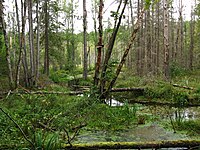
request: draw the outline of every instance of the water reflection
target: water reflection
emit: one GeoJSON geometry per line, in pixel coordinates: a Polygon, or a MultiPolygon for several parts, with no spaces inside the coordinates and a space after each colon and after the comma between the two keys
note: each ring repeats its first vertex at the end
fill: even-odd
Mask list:
{"type": "Polygon", "coordinates": [[[108,104],[110,106],[123,106],[125,104],[123,103],[118,101],[112,98],[108,99],[105,100],[106,104],[108,104]]]}

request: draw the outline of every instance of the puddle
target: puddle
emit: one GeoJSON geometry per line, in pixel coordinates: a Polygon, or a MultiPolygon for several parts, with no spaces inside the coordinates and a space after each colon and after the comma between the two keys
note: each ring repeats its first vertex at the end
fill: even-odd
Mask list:
{"type": "Polygon", "coordinates": [[[76,143],[85,143],[104,142],[144,142],[148,141],[149,142],[153,141],[176,140],[180,139],[184,140],[189,138],[187,136],[175,133],[172,131],[168,131],[161,126],[155,123],[151,123],[153,124],[148,124],[141,126],[136,126],[136,127],[132,129],[128,129],[123,131],[110,132],[104,131],[90,131],[81,135],[77,136],[75,144],[76,143]]]}
{"type": "Polygon", "coordinates": [[[107,99],[105,100],[106,104],[108,104],[110,106],[123,106],[125,104],[123,103],[111,98],[112,99],[107,99]]]}
{"type": "MultiPolygon", "coordinates": [[[[175,120],[178,119],[182,121],[192,120],[199,119],[200,117],[200,107],[179,108],[167,106],[146,105],[142,104],[129,104],[131,105],[129,106],[134,105],[137,107],[137,114],[140,115],[145,115],[154,117],[158,117],[159,122],[149,123],[142,125],[134,126],[134,127],[126,130],[113,132],[105,131],[87,131],[77,136],[75,143],[84,143],[105,142],[144,142],[172,140],[185,140],[190,139],[189,137],[183,134],[174,133],[171,129],[171,131],[167,130],[159,124],[162,120],[169,120],[170,118],[175,120]]],[[[123,101],[121,97],[112,96],[112,98],[105,100],[105,103],[110,106],[116,107],[117,106],[122,106],[122,107],[127,103],[122,102],[126,100],[124,99],[123,101]]],[[[160,150],[174,150],[183,149],[185,148],[163,148],[160,150]]]]}
{"type": "MultiPolygon", "coordinates": [[[[181,119],[183,121],[199,119],[200,117],[200,107],[191,107],[187,108],[187,107],[180,108],[165,106],[157,106],[155,105],[153,106],[141,104],[137,104],[139,111],[143,113],[149,113],[153,115],[159,116],[163,119],[169,119],[170,116],[173,119],[181,119]]],[[[106,99],[105,102],[110,106],[124,106],[125,103],[121,102],[117,100],[112,97],[111,99],[106,99]]],[[[129,105],[133,105],[135,104],[131,104],[129,105]]]]}

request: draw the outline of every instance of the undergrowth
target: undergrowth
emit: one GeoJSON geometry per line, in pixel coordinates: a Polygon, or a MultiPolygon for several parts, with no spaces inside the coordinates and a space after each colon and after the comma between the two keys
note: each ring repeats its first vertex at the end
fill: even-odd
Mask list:
{"type": "MultiPolygon", "coordinates": [[[[136,119],[136,108],[133,106],[126,105],[122,107],[118,107],[112,108],[108,106],[86,96],[58,96],[54,94],[46,95],[36,95],[25,94],[21,95],[11,95],[6,99],[0,101],[1,108],[12,117],[22,129],[25,134],[28,138],[34,144],[34,148],[45,149],[56,149],[62,145],[62,143],[67,143],[67,141],[73,142],[74,138],[70,141],[69,138],[74,135],[74,133],[78,134],[77,130],[84,130],[84,127],[88,129],[95,130],[118,131],[127,128],[131,123],[135,123],[136,119]]],[[[8,147],[19,147],[28,148],[32,147],[28,141],[24,139],[18,127],[2,112],[0,112],[0,148],[7,146],[8,147]]]]}

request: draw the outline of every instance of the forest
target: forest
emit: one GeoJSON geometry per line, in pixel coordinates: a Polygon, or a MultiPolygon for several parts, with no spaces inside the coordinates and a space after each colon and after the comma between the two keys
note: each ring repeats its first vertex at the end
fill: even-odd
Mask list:
{"type": "Polygon", "coordinates": [[[33,150],[79,149],[191,149],[200,149],[200,41],[200,0],[187,1],[181,0],[83,0],[0,0],[0,136],[0,149],[33,150]]]}

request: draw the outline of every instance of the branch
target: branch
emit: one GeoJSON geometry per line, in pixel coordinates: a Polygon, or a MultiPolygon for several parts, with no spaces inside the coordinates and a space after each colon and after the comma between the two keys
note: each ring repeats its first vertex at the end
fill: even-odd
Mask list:
{"type": "Polygon", "coordinates": [[[195,90],[195,88],[186,86],[182,86],[177,84],[173,84],[174,87],[177,87],[186,89],[191,90],[195,90]]]}
{"type": "Polygon", "coordinates": [[[25,139],[27,141],[34,147],[35,147],[32,141],[28,139],[28,138],[25,134],[22,129],[12,117],[1,108],[0,109],[12,122],[13,122],[20,131],[25,139]]]}

